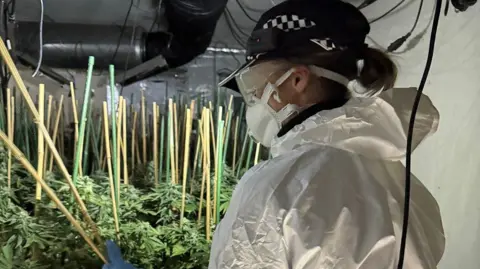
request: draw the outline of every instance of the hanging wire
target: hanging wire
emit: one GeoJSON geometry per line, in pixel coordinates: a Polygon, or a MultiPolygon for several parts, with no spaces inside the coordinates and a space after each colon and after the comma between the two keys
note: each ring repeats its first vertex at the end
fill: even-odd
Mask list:
{"type": "Polygon", "coordinates": [[[228,20],[230,20],[238,31],[243,35],[246,37],[249,37],[250,35],[244,32],[237,22],[236,22],[231,13],[229,9],[227,8],[225,8],[225,12],[227,16],[228,20]]]}
{"type": "Polygon", "coordinates": [[[370,21],[369,23],[372,24],[382,19],[387,16],[394,11],[401,5],[406,1],[404,0],[399,1],[394,7],[393,7],[382,15],[370,21]]]}
{"type": "MultiPolygon", "coordinates": [[[[128,51],[126,60],[124,68],[123,77],[122,81],[124,82],[126,77],[126,75],[128,68],[128,64],[131,52],[132,52],[134,43],[136,30],[137,22],[137,13],[134,18],[134,22],[132,32],[130,43],[130,50],[128,51]]],[[[120,96],[122,96],[123,95],[124,85],[123,86],[124,83],[123,82],[120,91],[120,96]]]]}
{"type": "Polygon", "coordinates": [[[399,260],[397,269],[402,269],[404,264],[405,253],[408,229],[410,202],[411,188],[411,159],[413,139],[413,133],[415,125],[415,121],[416,115],[422,95],[426,83],[433,59],[436,37],[440,16],[442,5],[442,0],[437,0],[435,10],[431,34],[430,39],[427,59],[424,70],[411,112],[408,129],[407,140],[405,174],[405,194],[402,231],[400,246],[399,260]]]}
{"type": "Polygon", "coordinates": [[[152,32],[155,25],[156,23],[157,25],[158,16],[160,12],[161,5],[161,1],[159,1],[159,2],[156,9],[155,10],[155,15],[152,23],[150,27],[148,33],[152,32]]]}
{"type": "Polygon", "coordinates": [[[376,0],[366,0],[356,8],[361,9],[362,9],[367,7],[376,2],[378,1],[376,0]]]}
{"type": "Polygon", "coordinates": [[[247,10],[258,13],[263,13],[266,11],[262,9],[257,9],[249,6],[246,2],[245,0],[240,0],[242,4],[243,7],[247,10]]]}
{"type": "Polygon", "coordinates": [[[253,19],[251,16],[247,11],[243,5],[240,1],[241,0],[236,0],[237,3],[242,11],[248,19],[255,23],[257,23],[257,20],[253,19]]]}
{"type": "Polygon", "coordinates": [[[39,58],[37,64],[37,66],[33,74],[32,73],[32,77],[36,77],[41,67],[43,58],[43,31],[44,11],[44,4],[43,0],[40,0],[41,10],[41,14],[39,26],[39,58]]]}
{"type": "Polygon", "coordinates": [[[420,0],[420,2],[415,21],[414,22],[413,26],[409,32],[397,39],[390,44],[387,49],[388,52],[393,52],[400,48],[412,34],[415,29],[416,29],[421,13],[424,1],[425,0],[420,0]]]}
{"type": "Polygon", "coordinates": [[[229,20],[229,19],[225,12],[224,15],[226,21],[227,25],[227,26],[229,29],[232,35],[232,36],[236,41],[239,44],[240,48],[241,46],[244,50],[246,47],[244,43],[245,43],[240,36],[236,33],[234,28],[229,20]]]}
{"type": "Polygon", "coordinates": [[[121,41],[121,39],[125,31],[127,22],[128,22],[128,19],[132,10],[133,4],[134,4],[133,0],[131,0],[130,3],[130,4],[125,17],[124,20],[120,34],[118,38],[116,48],[112,57],[111,63],[113,64],[113,63],[118,52],[121,41]]]}
{"type": "Polygon", "coordinates": [[[416,17],[414,24],[409,32],[410,33],[412,33],[416,28],[418,24],[422,9],[424,1],[425,0],[420,0],[420,2],[416,17]]]}

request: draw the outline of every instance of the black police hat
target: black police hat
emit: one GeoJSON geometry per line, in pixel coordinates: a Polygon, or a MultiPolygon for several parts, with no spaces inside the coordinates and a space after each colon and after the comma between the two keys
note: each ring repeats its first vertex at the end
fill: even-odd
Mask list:
{"type": "Polygon", "coordinates": [[[332,51],[364,47],[366,37],[370,30],[369,22],[362,13],[353,5],[337,0],[288,0],[273,7],[262,15],[258,21],[247,42],[246,62],[218,85],[238,91],[238,86],[234,78],[237,73],[261,60],[298,56],[302,54],[309,53],[309,49],[316,51],[332,51]],[[300,50],[295,48],[303,48],[300,50]]]}

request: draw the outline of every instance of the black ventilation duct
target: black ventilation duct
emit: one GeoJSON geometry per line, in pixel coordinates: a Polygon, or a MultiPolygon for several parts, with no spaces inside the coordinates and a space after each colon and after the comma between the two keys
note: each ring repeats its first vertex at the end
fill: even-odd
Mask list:
{"type": "Polygon", "coordinates": [[[147,45],[147,58],[160,54],[164,56],[170,67],[177,67],[187,63],[197,56],[203,53],[211,42],[216,26],[217,22],[226,6],[228,0],[205,0],[201,1],[195,0],[171,0],[169,1],[164,1],[165,14],[168,25],[168,31],[172,34],[172,38],[167,46],[156,46],[156,42],[164,43],[164,37],[159,37],[155,34],[149,34],[147,45]]]}
{"type": "MultiPolygon", "coordinates": [[[[85,69],[88,62],[88,56],[95,56],[95,67],[99,69],[108,69],[109,64],[113,64],[118,67],[124,68],[128,55],[128,68],[141,64],[145,59],[145,39],[146,34],[142,28],[138,27],[135,29],[135,33],[133,46],[130,46],[132,33],[134,29],[131,27],[126,27],[122,36],[119,41],[119,37],[122,31],[121,27],[116,26],[54,23],[44,23],[43,30],[43,56],[42,65],[54,68],[85,69]],[[112,59],[115,53],[115,60],[112,59]]],[[[39,53],[39,26],[37,22],[17,22],[15,38],[16,50],[18,57],[26,54],[38,60],[39,53]]]]}
{"type": "MultiPolygon", "coordinates": [[[[122,29],[118,26],[53,23],[44,23],[43,40],[43,65],[54,68],[85,69],[88,62],[88,56],[96,56],[95,67],[99,69],[107,69],[109,64],[113,64],[119,69],[123,70],[126,65],[128,69],[134,68],[161,55],[170,69],[186,64],[205,51],[210,43],[214,33],[216,25],[227,3],[227,0],[171,0],[163,2],[164,16],[168,26],[168,32],[156,32],[148,33],[140,27],[135,28],[127,27],[121,36],[122,29]],[[131,39],[134,31],[133,45],[131,47],[131,39]]],[[[39,51],[38,22],[18,22],[15,32],[15,49],[18,56],[27,55],[32,58],[38,59],[39,51]]],[[[150,64],[139,73],[128,79],[128,84],[153,75],[165,70],[165,66],[161,67],[150,64]]],[[[126,84],[124,80],[120,84],[126,84]]]]}

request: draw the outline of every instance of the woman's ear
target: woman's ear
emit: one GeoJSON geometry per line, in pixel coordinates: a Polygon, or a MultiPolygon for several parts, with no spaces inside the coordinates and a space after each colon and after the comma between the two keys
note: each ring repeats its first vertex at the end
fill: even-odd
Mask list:
{"type": "Polygon", "coordinates": [[[304,66],[298,66],[297,68],[296,66],[294,73],[292,74],[291,81],[292,85],[291,85],[295,90],[295,91],[299,93],[303,93],[306,89],[309,83],[310,73],[310,71],[308,67],[304,66]]]}

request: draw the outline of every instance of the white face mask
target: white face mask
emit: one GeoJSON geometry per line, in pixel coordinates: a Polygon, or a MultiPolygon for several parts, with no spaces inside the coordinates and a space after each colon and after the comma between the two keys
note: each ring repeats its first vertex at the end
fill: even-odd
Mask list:
{"type": "MultiPolygon", "coordinates": [[[[259,142],[266,147],[271,147],[272,142],[273,140],[280,130],[284,121],[288,119],[295,114],[297,114],[302,110],[296,105],[290,103],[277,112],[267,104],[272,94],[276,101],[280,102],[278,95],[278,87],[287,79],[291,76],[295,69],[293,67],[277,80],[274,84],[268,82],[260,99],[256,98],[253,93],[255,91],[247,88],[250,92],[242,93],[248,105],[246,113],[246,121],[251,135],[259,142]]],[[[349,80],[340,74],[315,66],[309,66],[310,70],[317,76],[326,78],[335,81],[348,87],[349,85],[349,80]]]]}
{"type": "Polygon", "coordinates": [[[260,99],[253,97],[254,101],[253,105],[247,107],[246,116],[246,120],[251,136],[266,147],[270,147],[273,140],[282,127],[282,123],[293,115],[299,112],[300,110],[298,106],[291,104],[287,105],[277,112],[269,106],[268,101],[274,93],[274,98],[278,101],[280,101],[278,97],[278,87],[295,71],[292,69],[287,72],[280,78],[279,78],[275,84],[268,83],[264,90],[260,99]]]}

